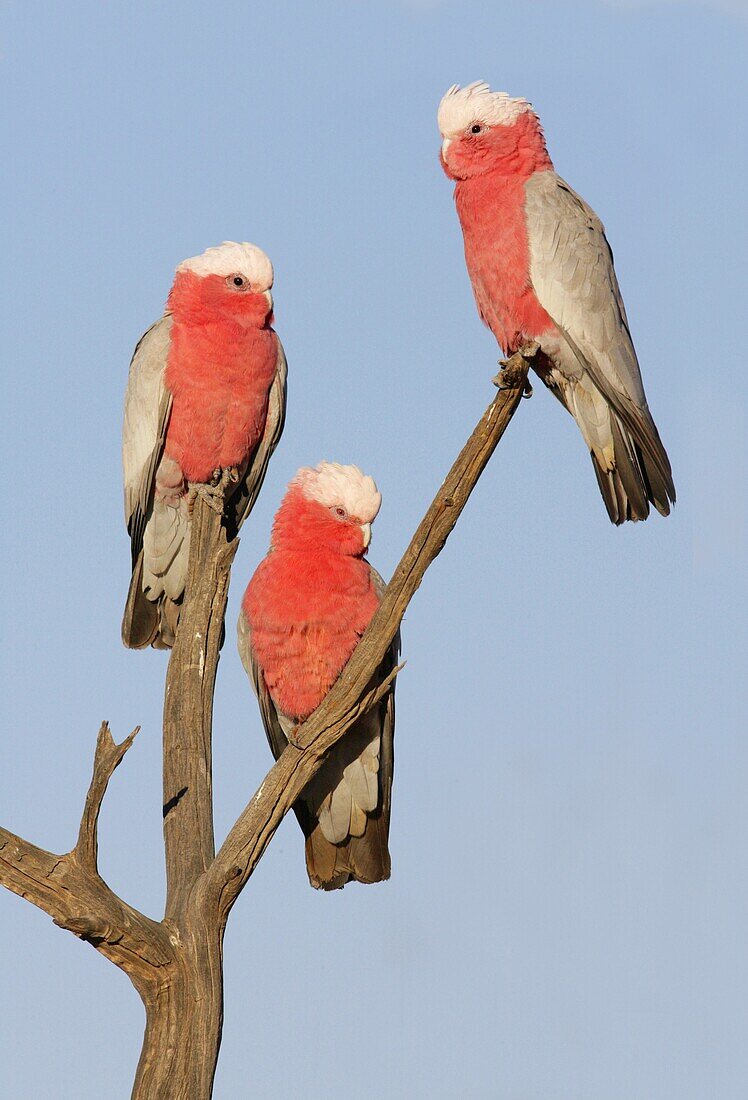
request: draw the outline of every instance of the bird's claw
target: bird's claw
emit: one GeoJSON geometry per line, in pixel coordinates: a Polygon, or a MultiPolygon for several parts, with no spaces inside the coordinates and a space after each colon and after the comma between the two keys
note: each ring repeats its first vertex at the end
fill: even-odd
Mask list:
{"type": "Polygon", "coordinates": [[[199,497],[217,514],[222,515],[224,511],[225,497],[224,488],[221,484],[216,485],[201,483],[190,483],[187,495],[187,503],[190,517],[196,501],[199,497]]]}
{"type": "Polygon", "coordinates": [[[239,470],[235,467],[226,467],[224,468],[216,468],[213,472],[209,483],[190,483],[188,488],[187,501],[190,517],[196,500],[199,496],[209,507],[220,515],[224,513],[226,490],[229,486],[237,484],[239,480],[239,470]]]}
{"type": "MultiPolygon", "coordinates": [[[[517,387],[519,367],[517,363],[513,361],[518,354],[525,362],[534,358],[541,347],[535,342],[530,342],[508,359],[499,360],[499,364],[502,369],[492,379],[493,384],[500,390],[512,389],[517,387]]],[[[522,398],[530,398],[533,393],[533,388],[527,376],[524,381],[522,398]]]]}
{"type": "Polygon", "coordinates": [[[210,484],[215,487],[220,487],[224,489],[230,485],[238,483],[239,479],[239,472],[237,467],[230,467],[220,468],[214,470],[212,475],[210,484]]]}
{"type": "Polygon", "coordinates": [[[300,723],[293,727],[286,735],[288,743],[296,749],[300,750],[304,747],[298,742],[298,734],[302,724],[300,723]]]}
{"type": "Polygon", "coordinates": [[[498,362],[502,368],[491,380],[498,390],[505,390],[514,388],[515,383],[514,378],[514,365],[510,366],[506,360],[502,360],[498,362]]]}

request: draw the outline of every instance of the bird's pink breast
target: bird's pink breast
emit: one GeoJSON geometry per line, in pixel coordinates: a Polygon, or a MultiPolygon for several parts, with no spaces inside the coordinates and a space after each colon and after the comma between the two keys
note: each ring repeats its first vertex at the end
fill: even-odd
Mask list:
{"type": "Polygon", "coordinates": [[[220,319],[200,324],[183,323],[174,319],[165,380],[173,398],[172,412],[165,444],[166,454],[178,462],[187,481],[207,482],[216,468],[239,467],[248,458],[262,435],[266,417],[269,391],[277,366],[277,338],[271,328],[246,327],[229,320],[220,319]]]}
{"type": "Polygon", "coordinates": [[[528,338],[536,338],[556,326],[539,302],[531,285],[529,250],[525,212],[525,177],[521,175],[508,176],[490,173],[458,182],[455,189],[455,199],[464,238],[465,258],[479,312],[506,353],[512,353],[528,338]]]}
{"type": "Polygon", "coordinates": [[[372,584],[370,566],[363,559],[322,550],[318,553],[276,549],[267,556],[254,575],[244,596],[243,609],[251,628],[252,647],[269,692],[280,712],[297,720],[303,720],[319,705],[343,669],[378,606],[379,600],[372,584]]]}

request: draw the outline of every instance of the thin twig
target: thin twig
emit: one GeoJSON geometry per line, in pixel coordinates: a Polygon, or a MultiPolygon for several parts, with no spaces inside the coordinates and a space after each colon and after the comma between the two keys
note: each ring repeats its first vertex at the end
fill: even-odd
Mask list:
{"type": "Polygon", "coordinates": [[[144,992],[158,986],[163,979],[163,968],[173,964],[174,952],[166,929],[120,899],[100,877],[96,868],[96,822],[109,779],[137,735],[137,729],[119,745],[114,744],[107,724],[103,723],[98,735],[93,772],[82,817],[77,844],[71,852],[63,854],[49,852],[0,827],[0,884],[45,911],[56,924],[88,942],[127,973],[139,991],[144,992]]]}
{"type": "Polygon", "coordinates": [[[74,854],[79,864],[93,873],[97,873],[97,831],[98,819],[103,799],[110,779],[132,744],[140,729],[136,727],[128,737],[119,745],[114,742],[107,722],[103,722],[98,733],[92,777],[87,795],[74,854]]]}

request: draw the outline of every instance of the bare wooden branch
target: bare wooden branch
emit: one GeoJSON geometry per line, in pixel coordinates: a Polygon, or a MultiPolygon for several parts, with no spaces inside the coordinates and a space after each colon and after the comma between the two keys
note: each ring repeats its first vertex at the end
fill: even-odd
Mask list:
{"type": "Polygon", "coordinates": [[[167,673],[163,730],[163,811],[167,888],[166,917],[179,925],[183,918],[189,892],[199,876],[207,869],[214,857],[212,794],[212,714],[215,679],[223,633],[231,566],[239,540],[229,540],[220,516],[201,499],[195,500],[190,535],[190,555],[185,599],[167,673]]]}
{"type": "Polygon", "coordinates": [[[222,641],[230,572],[239,540],[228,534],[224,520],[199,497],[193,507],[190,537],[190,553],[185,597],[166,679],[163,732],[163,802],[167,895],[163,928],[168,930],[178,965],[154,997],[150,991],[143,998],[146,1011],[146,1029],[133,1092],[133,1100],[170,1100],[173,1096],[199,1100],[211,1094],[222,1025],[223,968],[223,928],[216,919],[197,910],[193,900],[194,888],[214,859],[212,783],[212,714],[216,674],[222,641]]]}
{"type": "Polygon", "coordinates": [[[100,877],[96,868],[96,825],[103,796],[112,773],[132,743],[137,729],[120,745],[114,744],[105,722],[99,732],[92,780],[88,793],[76,847],[69,853],[55,855],[0,827],[0,884],[34,904],[52,917],[54,923],[88,942],[128,974],[140,993],[147,995],[163,981],[163,973],[174,963],[174,952],[165,929],[121,900],[100,877]]]}
{"type": "Polygon", "coordinates": [[[158,1000],[146,999],[147,1027],[133,1097],[137,1100],[177,1096],[208,1100],[221,1041],[223,938],[227,916],[283,817],[320,766],[327,751],[363,713],[384,695],[394,673],[378,684],[375,675],[426,569],[441,549],[522,396],[532,349],[525,356],[513,356],[502,374],[500,390],[455,463],[396,570],[379,609],[334,689],[297,732],[298,745],[289,746],[268,774],[212,862],[213,827],[210,815],[211,708],[230,568],[236,545],[227,539],[218,519],[199,501],[195,507],[188,592],[168,673],[164,731],[165,831],[169,885],[165,924],[176,931],[179,972],[158,1000]]]}
{"type": "Polygon", "coordinates": [[[186,595],[167,675],[164,711],[164,836],[167,883],[166,914],[158,924],[117,898],[97,872],[97,820],[109,780],[138,731],[116,746],[105,723],[99,731],[92,776],[75,849],[62,857],[38,848],[0,828],[0,883],[43,909],[60,925],[91,944],[129,974],[146,1008],[146,1029],[133,1092],[134,1100],[208,1100],[211,1094],[222,1029],[223,937],[227,916],[283,817],[321,765],[326,753],[354,722],[383,696],[398,668],[378,683],[378,669],[426,569],[439,553],[520,401],[534,348],[513,355],[500,376],[499,391],[457,459],[411,541],[364,636],[330,694],[297,732],[298,744],[290,745],[271,769],[215,856],[212,811],[212,708],[231,568],[237,545],[218,516],[199,498],[194,505],[186,595]]]}
{"type": "Polygon", "coordinates": [[[98,733],[92,777],[86,800],[74,854],[79,864],[94,874],[98,872],[97,863],[98,846],[97,835],[98,817],[109,780],[131,746],[140,729],[138,726],[120,745],[115,744],[107,722],[103,722],[98,733]]]}
{"type": "MultiPolygon", "coordinates": [[[[407,607],[430,564],[441,551],[480,476],[517,408],[526,384],[529,363],[537,352],[537,345],[530,345],[511,357],[498,379],[499,391],[458,456],[394,572],[376,614],[336,684],[322,703],[297,731],[296,744],[288,747],[273,767],[227,837],[216,858],[199,885],[202,904],[210,908],[218,906],[223,923],[281,821],[321,765],[327,751],[340,739],[366,706],[373,704],[365,695],[399,627],[407,607]]],[[[370,693],[376,697],[383,688],[373,687],[370,693]]]]}

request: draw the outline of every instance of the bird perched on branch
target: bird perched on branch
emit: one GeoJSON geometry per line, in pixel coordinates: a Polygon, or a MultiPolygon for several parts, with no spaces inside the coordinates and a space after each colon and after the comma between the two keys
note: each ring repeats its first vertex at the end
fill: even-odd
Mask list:
{"type": "MultiPolygon", "coordinates": [[[[385,584],[364,557],[382,499],[373,480],[356,467],[322,462],[315,468],[301,468],[291,482],[273,523],[270,551],[258,567],[244,594],[238,626],[238,650],[257,696],[271,750],[277,760],[298,727],[321,703],[351,656],[381,600],[385,584]]],[[[334,747],[294,808],[306,839],[306,861],[310,882],[315,888],[335,889],[352,880],[370,884],[390,876],[388,841],[393,764],[394,682],[382,700],[361,717],[334,747]]],[[[383,676],[395,668],[399,649],[398,633],[380,670],[383,676]]]]}
{"type": "Polygon", "coordinates": [[[465,257],[479,312],[507,355],[529,341],[538,341],[541,351],[534,361],[538,375],[574,417],[590,451],[599,487],[612,523],[646,519],[650,502],[665,516],[676,499],[670,464],[647,404],[639,367],[603,226],[589,205],[554,172],[538,117],[526,100],[491,91],[485,82],[477,82],[464,87],[452,86],[441,100],[437,117],[442,139],[440,159],[447,176],[455,181],[455,200],[464,237],[465,257]]]}
{"type": "Polygon", "coordinates": [[[122,625],[122,637],[126,647],[172,646],[186,581],[192,508],[197,495],[226,516],[226,523],[235,531],[251,511],[284,426],[286,391],[286,361],[281,343],[273,329],[273,268],[266,254],[254,244],[226,242],[178,265],[164,316],[145,333],[134,351],[126,394],[123,435],[125,511],[132,552],[132,577],[122,625]]]}

